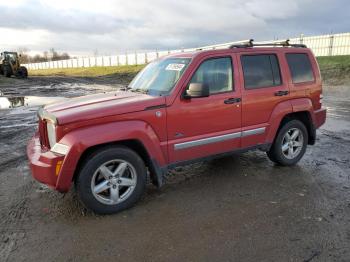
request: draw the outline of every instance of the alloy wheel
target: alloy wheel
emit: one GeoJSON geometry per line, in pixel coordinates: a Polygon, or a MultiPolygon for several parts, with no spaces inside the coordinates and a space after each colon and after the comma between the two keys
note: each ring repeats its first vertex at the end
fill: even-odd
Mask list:
{"type": "Polygon", "coordinates": [[[282,141],[281,148],[283,155],[288,159],[293,159],[297,157],[300,153],[302,150],[304,143],[304,138],[301,130],[297,128],[292,128],[288,130],[284,136],[282,141]]]}
{"type": "Polygon", "coordinates": [[[92,178],[91,185],[91,189],[94,196],[98,201],[104,204],[111,205],[119,204],[127,199],[133,192],[136,186],[137,182],[137,177],[135,168],[128,162],[120,159],[116,159],[107,162],[101,165],[95,172],[92,178]]]}

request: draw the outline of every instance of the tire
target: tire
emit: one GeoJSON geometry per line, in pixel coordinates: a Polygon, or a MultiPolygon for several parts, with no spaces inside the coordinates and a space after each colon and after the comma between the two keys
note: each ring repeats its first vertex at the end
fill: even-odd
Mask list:
{"type": "Polygon", "coordinates": [[[12,71],[11,67],[7,65],[8,66],[4,66],[3,73],[5,77],[11,77],[12,73],[12,71]]]}
{"type": "Polygon", "coordinates": [[[301,121],[297,120],[291,120],[284,125],[278,132],[273,144],[267,154],[270,160],[280,165],[285,166],[289,166],[294,165],[302,158],[305,153],[307,147],[308,141],[308,134],[307,130],[305,126],[301,121]]]}
{"type": "Polygon", "coordinates": [[[144,163],[140,156],[132,150],[123,146],[116,146],[112,147],[106,147],[96,151],[89,156],[83,164],[76,180],[76,188],[81,202],[89,209],[98,214],[109,214],[116,213],[131,207],[141,198],[145,191],[147,171],[144,163]],[[122,171],[117,175],[112,173],[117,171],[118,169],[122,171]]]}
{"type": "Polygon", "coordinates": [[[20,68],[19,66],[18,72],[17,74],[19,78],[27,78],[28,76],[28,72],[26,67],[21,66],[20,68]]]}

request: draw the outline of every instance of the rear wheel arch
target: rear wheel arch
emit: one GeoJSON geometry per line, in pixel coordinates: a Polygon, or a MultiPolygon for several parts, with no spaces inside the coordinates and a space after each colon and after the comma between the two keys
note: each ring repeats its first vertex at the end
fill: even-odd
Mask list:
{"type": "Polygon", "coordinates": [[[294,112],[286,114],[282,119],[279,126],[277,131],[276,134],[278,134],[279,130],[287,123],[292,120],[298,120],[302,122],[305,126],[307,130],[308,134],[308,144],[311,145],[315,144],[316,136],[316,132],[312,119],[310,112],[306,111],[301,111],[297,112],[294,112]]]}

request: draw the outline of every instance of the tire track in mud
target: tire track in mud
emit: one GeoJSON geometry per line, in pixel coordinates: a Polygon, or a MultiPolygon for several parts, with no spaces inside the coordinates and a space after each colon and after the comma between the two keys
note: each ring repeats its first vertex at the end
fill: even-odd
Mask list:
{"type": "Polygon", "coordinates": [[[0,236],[1,234],[0,243],[0,255],[1,261],[8,261],[8,258],[11,252],[15,250],[19,241],[23,240],[26,236],[26,231],[24,227],[25,221],[29,220],[28,213],[28,209],[27,205],[29,192],[31,191],[33,186],[31,182],[14,191],[16,197],[13,201],[10,206],[0,212],[0,236]]]}
{"type": "Polygon", "coordinates": [[[350,255],[347,240],[350,240],[347,225],[350,220],[348,220],[350,202],[348,202],[350,196],[349,192],[350,184],[350,140],[347,132],[342,133],[321,129],[318,138],[322,143],[317,142],[317,148],[313,153],[312,159],[307,158],[308,163],[309,162],[314,174],[311,178],[315,186],[313,194],[315,194],[315,199],[318,199],[317,203],[320,222],[327,224],[322,230],[326,236],[321,246],[315,247],[320,254],[325,253],[335,261],[341,261],[342,257],[350,255]],[[336,187],[338,190],[332,190],[332,187],[336,187]]]}
{"type": "Polygon", "coordinates": [[[0,164],[1,168],[0,173],[0,177],[2,181],[6,181],[1,186],[3,197],[0,202],[0,261],[8,261],[9,254],[17,248],[18,242],[22,240],[26,237],[25,224],[30,219],[28,215],[28,208],[29,194],[33,188],[32,182],[25,181],[16,177],[16,173],[22,173],[26,167],[26,150],[25,146],[28,139],[34,132],[35,129],[33,125],[36,121],[35,110],[31,109],[22,112],[15,112],[8,110],[1,112],[0,123],[0,164]]]}

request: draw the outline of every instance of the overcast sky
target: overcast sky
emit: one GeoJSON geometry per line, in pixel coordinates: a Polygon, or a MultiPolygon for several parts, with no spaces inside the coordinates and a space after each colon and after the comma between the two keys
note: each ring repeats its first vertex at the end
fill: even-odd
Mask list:
{"type": "Polygon", "coordinates": [[[302,33],[308,35],[343,32],[350,32],[350,4],[349,0],[241,0],[142,0],[4,0],[0,0],[0,50],[26,47],[33,52],[41,52],[51,48],[77,55],[82,54],[93,54],[94,50],[98,50],[100,54],[113,54],[136,50],[164,50],[185,47],[193,47],[252,38],[259,40],[279,39],[296,36],[302,33]]]}

